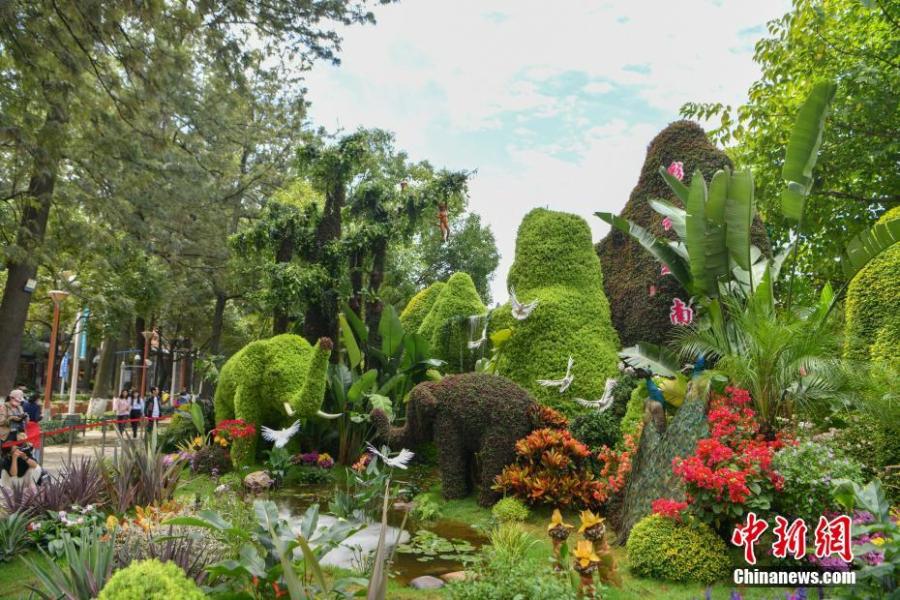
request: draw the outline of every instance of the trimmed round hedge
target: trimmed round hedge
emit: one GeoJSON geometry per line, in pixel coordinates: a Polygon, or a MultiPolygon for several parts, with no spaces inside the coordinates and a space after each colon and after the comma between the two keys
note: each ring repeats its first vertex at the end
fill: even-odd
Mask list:
{"type": "Polygon", "coordinates": [[[446,287],[446,283],[438,281],[420,291],[412,297],[400,315],[400,321],[405,331],[409,333],[417,333],[422,323],[436,302],[442,290],[446,287]]]}
{"type": "Polygon", "coordinates": [[[526,505],[516,498],[510,497],[505,497],[497,502],[492,508],[492,515],[499,523],[518,522],[522,522],[528,519],[530,512],[526,505]]]}
{"type": "MultiPolygon", "coordinates": [[[[596,246],[603,268],[605,293],[612,308],[612,321],[624,346],[630,346],[641,341],[660,344],[667,341],[672,328],[669,318],[669,312],[674,296],[687,300],[686,293],[672,276],[661,276],[661,264],[628,235],[612,228],[609,234],[596,246]],[[649,290],[651,285],[656,286],[656,294],[650,297],[649,290]]],[[[620,215],[646,229],[658,237],[676,238],[674,231],[666,232],[662,225],[662,217],[651,208],[648,201],[655,198],[664,199],[677,206],[682,206],[658,172],[660,166],[667,167],[674,161],[683,161],[685,185],[689,185],[692,174],[699,169],[708,181],[717,170],[733,166],[727,156],[709,141],[703,129],[694,122],[683,120],[674,122],[661,131],[650,143],[639,179],[620,215]]],[[[763,223],[756,217],[752,230],[752,242],[765,253],[769,253],[770,247],[763,223]]]]}
{"type": "MultiPolygon", "coordinates": [[[[873,260],[853,278],[848,288],[846,303],[846,330],[844,354],[847,359],[872,360],[895,365],[900,364],[900,346],[897,342],[900,337],[900,284],[900,242],[895,244],[873,260]]],[[[900,205],[888,211],[879,219],[879,223],[900,218],[900,205]]]]}
{"type": "Polygon", "coordinates": [[[180,600],[204,600],[206,596],[193,580],[189,579],[180,567],[171,562],[162,563],[155,559],[134,562],[113,574],[98,596],[98,600],[171,600],[176,598],[180,600]]]}
{"type": "Polygon", "coordinates": [[[704,584],[709,584],[727,577],[732,567],[725,544],[708,525],[700,522],[680,523],[653,513],[640,520],[632,529],[626,545],[626,549],[631,571],[638,576],[682,583],[694,582],[704,584]]]}
{"type": "Polygon", "coordinates": [[[593,401],[601,397],[607,378],[618,376],[618,337],[611,324],[609,305],[603,291],[603,280],[598,258],[593,250],[590,229],[584,219],[575,215],[536,208],[528,213],[519,227],[514,261],[508,277],[508,286],[514,290],[519,301],[527,303],[537,299],[540,303],[526,320],[518,321],[512,317],[509,304],[503,305],[491,315],[491,329],[495,331],[510,326],[515,332],[505,346],[498,366],[500,372],[527,389],[543,404],[573,416],[586,411],[573,401],[575,397],[593,401]],[[569,355],[574,359],[574,381],[565,393],[538,385],[537,379],[559,379],[565,374],[569,355]]]}
{"type": "Polygon", "coordinates": [[[470,276],[462,271],[451,276],[441,290],[431,309],[425,317],[417,333],[422,335],[429,341],[432,352],[435,356],[447,362],[447,370],[451,372],[463,372],[469,370],[473,354],[469,348],[468,317],[475,315],[485,315],[486,309],[470,276]]]}

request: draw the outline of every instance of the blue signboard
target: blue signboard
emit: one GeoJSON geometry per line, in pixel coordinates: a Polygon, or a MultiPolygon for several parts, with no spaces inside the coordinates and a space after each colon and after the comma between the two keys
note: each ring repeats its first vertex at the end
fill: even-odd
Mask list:
{"type": "Polygon", "coordinates": [[[69,369],[69,357],[68,353],[64,354],[60,363],[59,370],[59,377],[64,380],[68,377],[69,369]]]}

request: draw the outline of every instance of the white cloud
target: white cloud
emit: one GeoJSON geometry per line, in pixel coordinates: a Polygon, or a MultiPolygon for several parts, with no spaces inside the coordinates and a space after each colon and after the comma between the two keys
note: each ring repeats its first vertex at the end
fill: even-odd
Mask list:
{"type": "Polygon", "coordinates": [[[382,127],[396,132],[399,145],[413,156],[453,168],[478,168],[471,186],[471,208],[491,223],[504,259],[494,283],[495,297],[504,297],[505,276],[512,258],[516,228],[523,215],[536,205],[583,214],[599,237],[602,224],[591,214],[597,210],[620,211],[638,175],[647,143],[666,122],[676,119],[679,106],[690,99],[739,104],[759,72],[751,57],[756,34],[747,32],[788,10],[790,0],[645,2],[561,0],[550,4],[536,0],[459,0],[451,3],[409,1],[377,9],[378,26],[345,29],[341,67],[318,65],[307,77],[314,121],[329,128],[382,127]],[[628,92],[623,114],[596,114],[586,102],[628,92]]]}

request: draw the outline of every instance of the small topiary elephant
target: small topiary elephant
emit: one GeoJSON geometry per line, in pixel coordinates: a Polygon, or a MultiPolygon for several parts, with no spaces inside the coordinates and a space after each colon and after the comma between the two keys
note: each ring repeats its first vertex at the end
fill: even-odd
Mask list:
{"type": "Polygon", "coordinates": [[[480,487],[479,504],[490,507],[501,495],[491,489],[495,478],[506,465],[515,461],[515,443],[534,429],[533,412],[537,403],[527,391],[504,377],[483,373],[467,373],[446,377],[438,382],[423,382],[411,390],[407,407],[406,424],[402,427],[391,427],[386,414],[376,409],[370,415],[381,439],[396,450],[402,447],[412,448],[433,439],[437,448],[443,495],[448,500],[467,496],[472,487],[476,454],[480,465],[480,487]]]}
{"type": "MultiPolygon", "coordinates": [[[[251,342],[231,357],[222,367],[215,395],[215,414],[217,422],[237,418],[256,425],[258,434],[260,426],[279,427],[288,425],[298,418],[307,418],[317,415],[327,418],[334,418],[320,410],[325,392],[327,368],[333,344],[329,338],[321,338],[314,347],[299,335],[283,334],[268,339],[251,342]],[[294,413],[289,415],[285,407],[286,402],[294,413]]],[[[253,436],[234,447],[231,455],[236,465],[244,463],[255,457],[257,436],[253,436]]]]}

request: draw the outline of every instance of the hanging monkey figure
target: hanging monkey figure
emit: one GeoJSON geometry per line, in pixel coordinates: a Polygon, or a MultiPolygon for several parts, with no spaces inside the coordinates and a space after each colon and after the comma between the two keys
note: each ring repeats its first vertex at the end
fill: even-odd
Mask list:
{"type": "Polygon", "coordinates": [[[438,219],[443,241],[445,242],[448,240],[450,232],[448,208],[446,202],[438,203],[438,219]]]}

